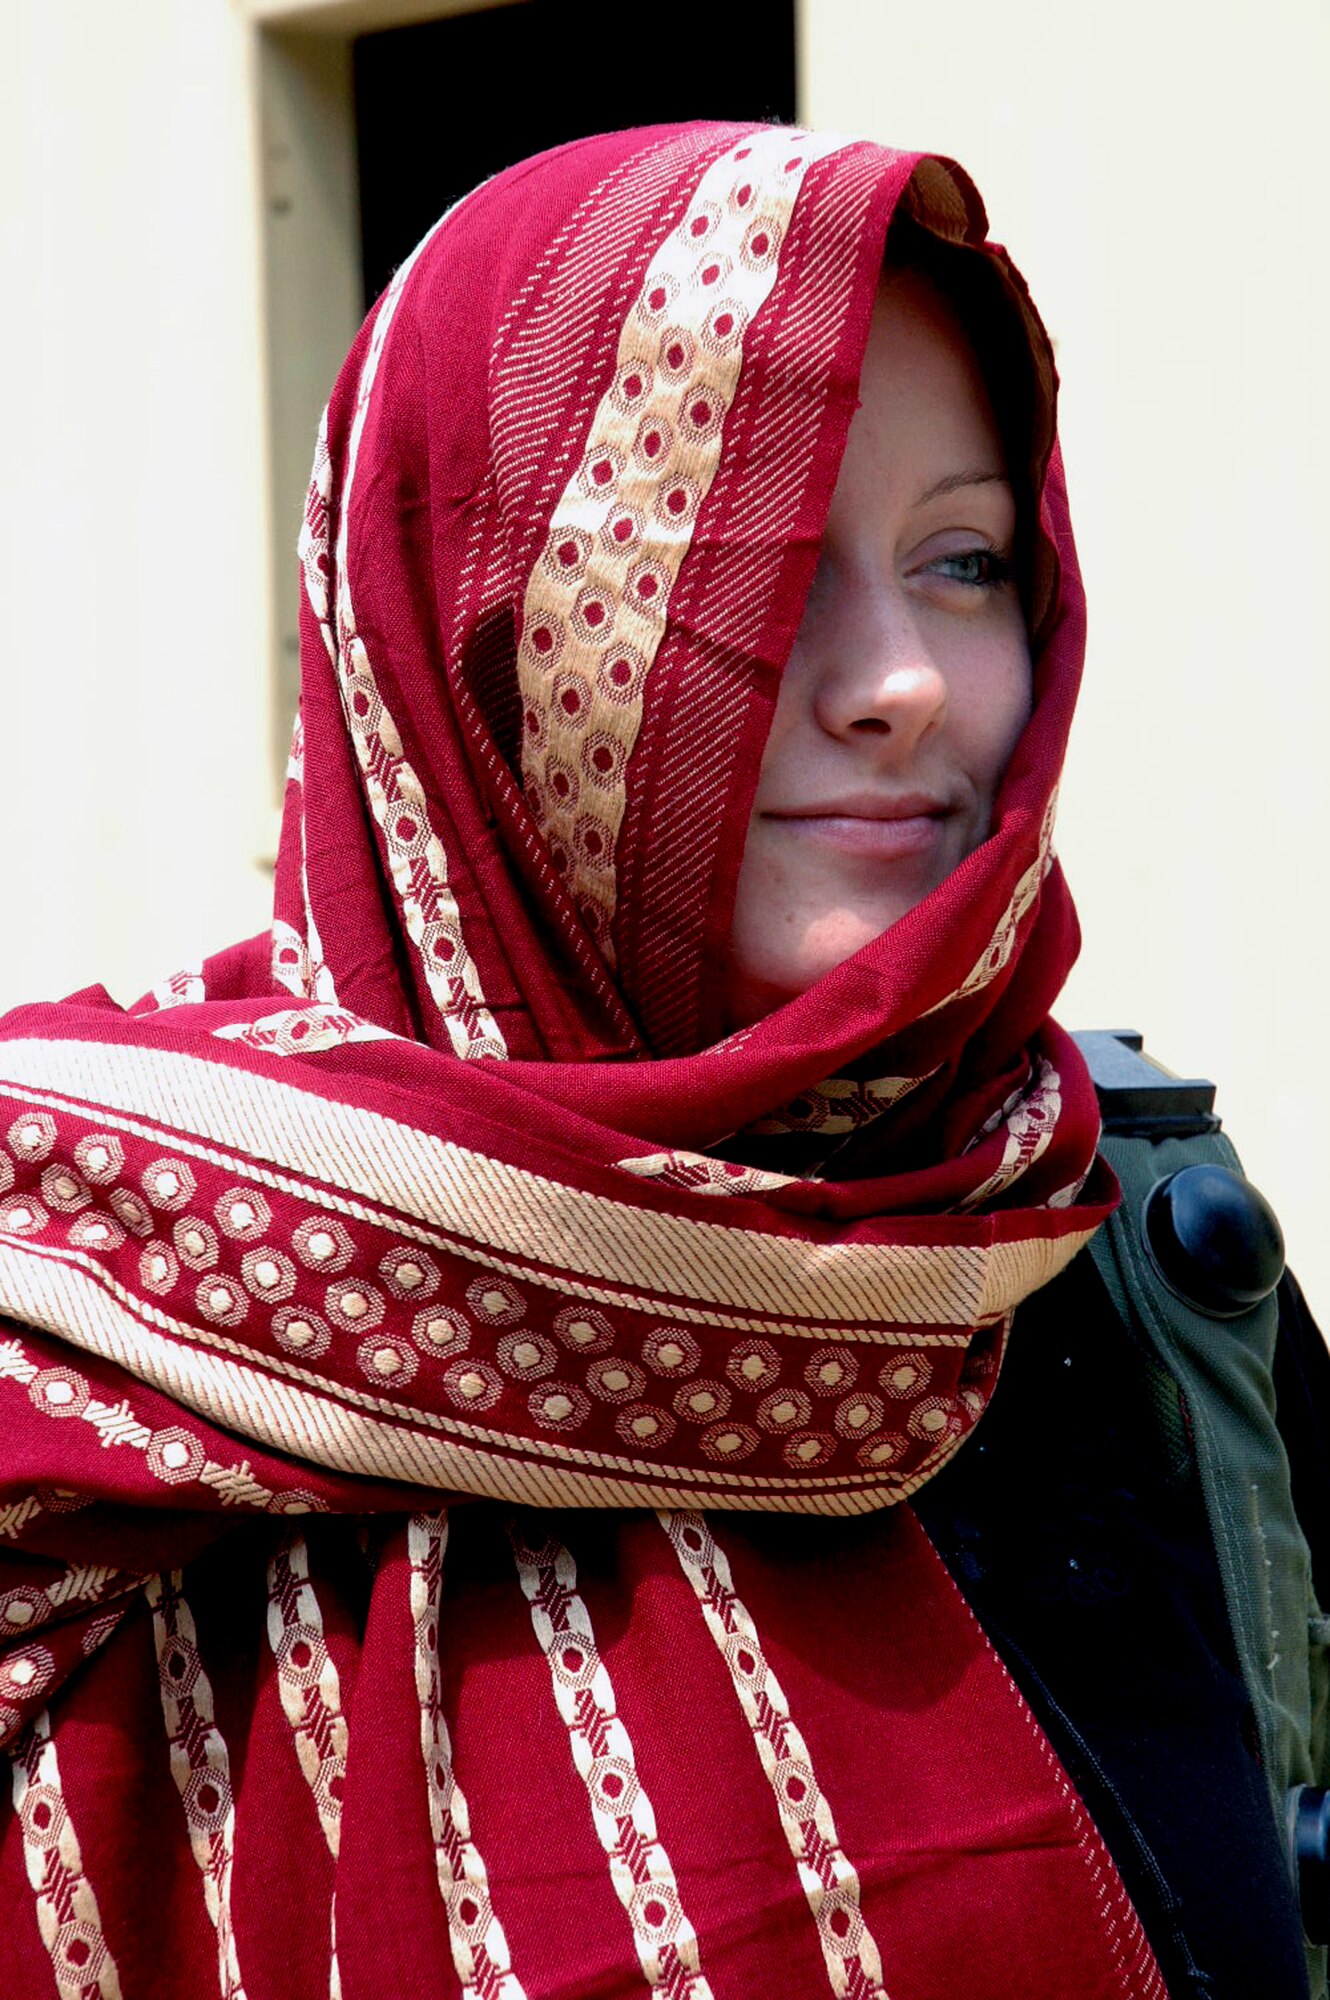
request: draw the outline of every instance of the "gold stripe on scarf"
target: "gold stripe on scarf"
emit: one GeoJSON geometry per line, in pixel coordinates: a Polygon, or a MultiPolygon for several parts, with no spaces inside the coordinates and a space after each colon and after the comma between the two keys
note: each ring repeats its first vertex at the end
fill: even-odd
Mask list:
{"type": "Polygon", "coordinates": [[[634,1946],[648,1987],[679,2000],[712,2000],[712,1988],[701,1972],[698,1936],[685,1910],[672,1863],[659,1838],[655,1810],[638,1771],[631,1737],[618,1712],[614,1686],[597,1646],[589,1612],[577,1589],[576,1565],[570,1551],[527,1514],[510,1523],[510,1536],[522,1590],[528,1601],[533,1628],[549,1667],[556,1706],[569,1734],[572,1762],[584,1782],[596,1834],[607,1858],[614,1890],[630,1923],[634,1946]]]}
{"type": "Polygon", "coordinates": [[[245,2000],[231,1909],[235,1838],[235,1811],[228,1746],[216,1724],[214,1691],[199,1654],[195,1621],[182,1589],[181,1571],[150,1577],[145,1590],[152,1609],[162,1709],[170,1750],[170,1768],[182,1801],[191,1849],[202,1877],[204,1901],[216,1938],[220,2000],[245,2000]]]}
{"type": "Polygon", "coordinates": [[[524,709],[522,768],[528,797],[554,858],[604,956],[614,963],[611,929],[617,898],[616,848],[626,803],[626,772],[642,724],[646,683],[665,633],[667,606],[720,462],[723,426],[740,381],[746,331],[776,285],[781,251],[808,168],[847,142],[790,129],[767,129],[741,138],[705,170],[681,219],[655,251],[621,330],[613,376],[594,413],[579,464],[554,509],[545,541],[525,588],[518,666],[524,709]]]}
{"type": "Polygon", "coordinates": [[[735,1591],[729,1564],[701,1515],[660,1513],[659,1518],[699,1602],[706,1625],[726,1663],[763,1770],[769,1782],[817,1932],[832,1992],[839,1997],[852,1992],[866,2000],[886,2000],[879,1947],[861,1912],[858,1873],[841,1847],[830,1803],[817,1781],[807,1744],[791,1716],[785,1692],[765,1656],[753,1618],[735,1591]]]}
{"type": "MultiPolygon", "coordinates": [[[[821,1476],[807,1472],[744,1474],[713,1466],[656,1465],[636,1456],[590,1450],[545,1438],[524,1438],[338,1385],[280,1358],[244,1348],[216,1332],[185,1324],[113,1290],[101,1271],[0,1241],[0,1307],[116,1364],[213,1422],[266,1446],[329,1468],[531,1505],[691,1508],[708,1506],[850,1515],[897,1502],[926,1481],[936,1461],[930,1456],[911,1476],[893,1478],[886,1468],[821,1476]]],[[[90,1400],[82,1414],[112,1441],[143,1449],[149,1472],[175,1486],[197,1477],[228,1504],[301,1514],[320,1503],[297,1489],[269,1493],[244,1463],[234,1469],[211,1465],[198,1441],[183,1424],[155,1433],[124,1411],[90,1400]],[[167,1455],[193,1451],[177,1465],[167,1455]]],[[[0,1343],[0,1377],[36,1382],[35,1365],[18,1374],[7,1362],[18,1342],[0,1343]]],[[[77,1388],[81,1378],[67,1369],[55,1371],[77,1388]]]]}
{"type": "Polygon", "coordinates": [[[481,1992],[498,2000],[526,2000],[525,1990],[513,1972],[507,1938],[494,1911],[485,1864],[471,1834],[469,1806],[455,1773],[450,1735],[442,1709],[438,1645],[442,1572],[449,1527],[448,1513],[412,1515],[408,1527],[415,1687],[420,1710],[420,1739],[438,1886],[446,1910],[452,1956],[465,2000],[481,1992]]]}
{"type": "MultiPolygon", "coordinates": [[[[396,722],[382,698],[369,654],[356,628],[348,561],[348,531],[361,437],[387,339],[404,286],[422,250],[454,211],[450,209],[399,269],[378,307],[368,351],[362,366],[338,505],[335,619],[337,638],[334,672],[368,800],[384,842],[390,880],[401,910],[403,931],[414,947],[455,1053],[465,1058],[505,1058],[507,1042],[486,1004],[478,969],[464,938],[459,907],[449,881],[449,860],[431,815],[424,786],[406,757],[396,722]]],[[[326,548],[326,507],[306,522],[311,540],[301,539],[305,573],[326,548]]],[[[315,491],[325,475],[315,457],[315,491]]],[[[306,916],[312,926],[314,917],[306,886],[306,916]]],[[[319,992],[317,997],[336,1002],[335,991],[319,992]]]]}
{"type": "Polygon", "coordinates": [[[501,1256],[532,1283],[620,1302],[640,1309],[759,1330],[774,1322],[789,1331],[891,1340],[891,1329],[955,1327],[959,1336],[1002,1316],[1064,1268],[1092,1231],[1046,1237],[1042,1213],[1031,1221],[1029,1238],[995,1243],[883,1244],[816,1241],[701,1221],[586,1192],[366,1110],[338,1104],[264,1076],[215,1065],[175,1050],[66,1041],[16,1041],[0,1045],[0,1085],[27,1102],[86,1116],[88,1104],[111,1127],[161,1138],[134,1113],[172,1127],[176,1149],[293,1195],[308,1205],[367,1215],[355,1197],[397,1212],[372,1218],[413,1238],[421,1225],[463,1258],[493,1266],[501,1256]],[[310,1186],[314,1180],[345,1191],[341,1198],[310,1186]]]}
{"type": "Polygon", "coordinates": [[[118,1968],[106,1940],[96,1894],[84,1871],[79,1841],[64,1794],[56,1745],[51,1736],[49,1711],[42,1711],[11,1747],[14,1809],[23,1833],[26,1870],[35,1895],[38,1929],[50,1958],[59,2000],[121,2000],[122,1991],[118,1968]]]}

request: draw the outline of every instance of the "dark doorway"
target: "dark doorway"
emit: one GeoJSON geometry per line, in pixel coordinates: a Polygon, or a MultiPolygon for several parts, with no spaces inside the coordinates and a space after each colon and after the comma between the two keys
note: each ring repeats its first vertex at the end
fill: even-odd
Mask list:
{"type": "Polygon", "coordinates": [[[683,9],[683,32],[649,42],[644,21],[608,0],[523,0],[441,20],[364,35],[353,44],[365,301],[371,304],[398,265],[444,209],[490,175],[527,156],[589,132],[704,117],[792,121],[796,115],[794,0],[722,0],[683,9]]]}

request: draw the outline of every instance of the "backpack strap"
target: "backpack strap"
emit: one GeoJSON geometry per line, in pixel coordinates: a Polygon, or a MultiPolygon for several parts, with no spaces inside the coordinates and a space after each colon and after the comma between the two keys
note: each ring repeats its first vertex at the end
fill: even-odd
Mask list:
{"type": "MultiPolygon", "coordinates": [[[[1283,1246],[1271,1213],[1243,1176],[1240,1161],[1213,1114],[1213,1085],[1169,1076],[1145,1057],[1138,1035],[1078,1035],[1100,1092],[1104,1132],[1100,1148],[1122,1183],[1123,1203],[1093,1241],[1090,1251],[1122,1321],[1179,1385],[1193,1435],[1197,1466],[1239,1664],[1251,1699],[1272,1808],[1283,1831],[1300,1803],[1299,1787],[1330,1785],[1325,1739],[1330,1623],[1322,1617],[1313,1587],[1310,1551],[1293,1505],[1289,1457],[1276,1420],[1274,1383],[1283,1246]],[[1187,1191],[1199,1196],[1202,1228],[1206,1201],[1231,1202],[1233,1215],[1250,1199],[1256,1238],[1269,1219],[1275,1238],[1246,1257],[1238,1242],[1226,1274],[1221,1227],[1218,1256],[1189,1260],[1187,1191]],[[1208,1173],[1179,1184],[1171,1178],[1197,1167],[1208,1173]]],[[[1324,1977],[1324,1954],[1316,1952],[1312,1991],[1324,1977]]]]}

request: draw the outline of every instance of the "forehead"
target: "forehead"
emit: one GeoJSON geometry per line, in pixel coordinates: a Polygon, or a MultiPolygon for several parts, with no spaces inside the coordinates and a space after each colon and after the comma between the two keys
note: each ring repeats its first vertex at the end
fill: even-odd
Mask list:
{"type": "Polygon", "coordinates": [[[861,468],[878,478],[913,478],[929,467],[938,479],[953,473],[1003,475],[1007,467],[1004,446],[978,355],[957,313],[934,283],[921,272],[888,268],[879,283],[858,388],[858,405],[850,430],[839,486],[861,468]]]}

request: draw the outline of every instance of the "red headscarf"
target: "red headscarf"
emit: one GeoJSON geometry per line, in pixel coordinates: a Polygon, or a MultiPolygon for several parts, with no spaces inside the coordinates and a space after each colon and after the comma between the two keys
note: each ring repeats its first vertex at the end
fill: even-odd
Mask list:
{"type": "MultiPolygon", "coordinates": [[[[0,1382],[6,1439],[0,1533],[93,1581],[73,1617],[4,1575],[24,1642],[47,1623],[39,1671],[0,1687],[0,1721],[17,1730],[148,1583],[172,1744],[229,1992],[215,1819],[227,1797],[184,1682],[198,1637],[176,1570],[220,1532],[220,1510],[405,1512],[415,1488],[554,1505],[860,1513],[903,1498],[952,1453],[987,1404],[1014,1307],[1067,1263],[1107,1212],[1103,1181],[1083,1200],[1098,1131],[1094,1094],[1074,1048],[1046,1016],[1075,952],[1075,919],[1048,841],[1084,637],[1081,596],[1056,460],[1039,503],[1061,578],[1038,638],[1033,712],[1002,785],[989,840],[889,932],[765,1021],[723,1038],[715,985],[762,748],[845,445],[889,224],[899,214],[990,261],[1029,333],[1031,370],[1051,384],[1047,348],[965,177],[950,164],[786,129],[704,125],[586,140],[501,175],[450,212],[396,275],[339,377],[320,437],[303,536],[302,684],[270,938],[225,952],[127,1016],[98,993],[10,1015],[0,1041],[0,1382]],[[731,1135],[812,1131],[831,1142],[872,1123],[872,1171],[815,1179],[726,1160],[731,1135]]],[[[871,1937],[835,1929],[844,1854],[788,1796],[781,1805],[837,1991],[881,1993],[871,1937]]],[[[416,1638],[415,1692],[438,1719],[434,1631],[444,1530],[423,1515],[398,1553],[416,1638]]],[[[585,1627],[566,1552],[518,1527],[518,1569],[544,1642],[585,1627]]],[[[677,1514],[670,1534],[722,1651],[752,1626],[706,1529],[677,1514]]],[[[433,1845],[453,1843],[449,1929],[472,1937],[468,1992],[507,1994],[489,1915],[461,1910],[457,1884],[477,1880],[445,1785],[433,1845]]],[[[270,1632],[313,1632],[307,1552],[272,1558],[270,1632]]],[[[342,1768],[335,1727],[281,1682],[307,1778],[342,1768]]],[[[775,1676],[762,1767],[798,1755],[775,1676]]],[[[685,1924],[674,1928],[669,1991],[697,1995],[685,1924]]],[[[373,1610],[358,1672],[389,1708],[400,1665],[372,1680],[373,1610]]],[[[43,1784],[42,1716],[22,1743],[27,1786],[43,1784]]],[[[316,1633],[290,1687],[319,1673],[316,1633]]],[[[654,1916],[633,1917],[644,1969],[654,1916]]]]}
{"type": "Polygon", "coordinates": [[[711,967],[723,949],[756,770],[843,449],[889,222],[901,208],[950,240],[982,241],[982,209],[957,169],[868,145],[769,129],[709,127],[584,142],[500,177],[446,216],[381,298],[337,384],[319,445],[301,549],[306,593],[302,700],[278,872],[270,972],[250,947],[216,960],[170,1011],[126,1017],[86,1003],[12,1015],[0,1051],[0,1087],[11,1088],[0,1301],[262,1443],[329,1466],[474,1492],[568,1501],[859,1510],[901,1497],[945,1457],[985,1403],[1012,1308],[1065,1264],[1105,1211],[1078,1201],[1098,1133],[1093,1093],[1072,1047],[1045,1017],[1074,951],[1074,918],[1049,846],[1053,799],[1081,658],[1082,614],[1059,479],[1048,480],[1043,521],[1062,558],[1061,596],[1037,658],[1035,710],[1003,784],[990,839],[914,912],[786,1008],[723,1040],[711,967]],[[726,1165],[727,1134],[815,1126],[833,1135],[869,1118],[882,1171],[846,1182],[726,1165]],[[705,1424],[681,1387],[698,1376],[716,1385],[705,1424]]]}

